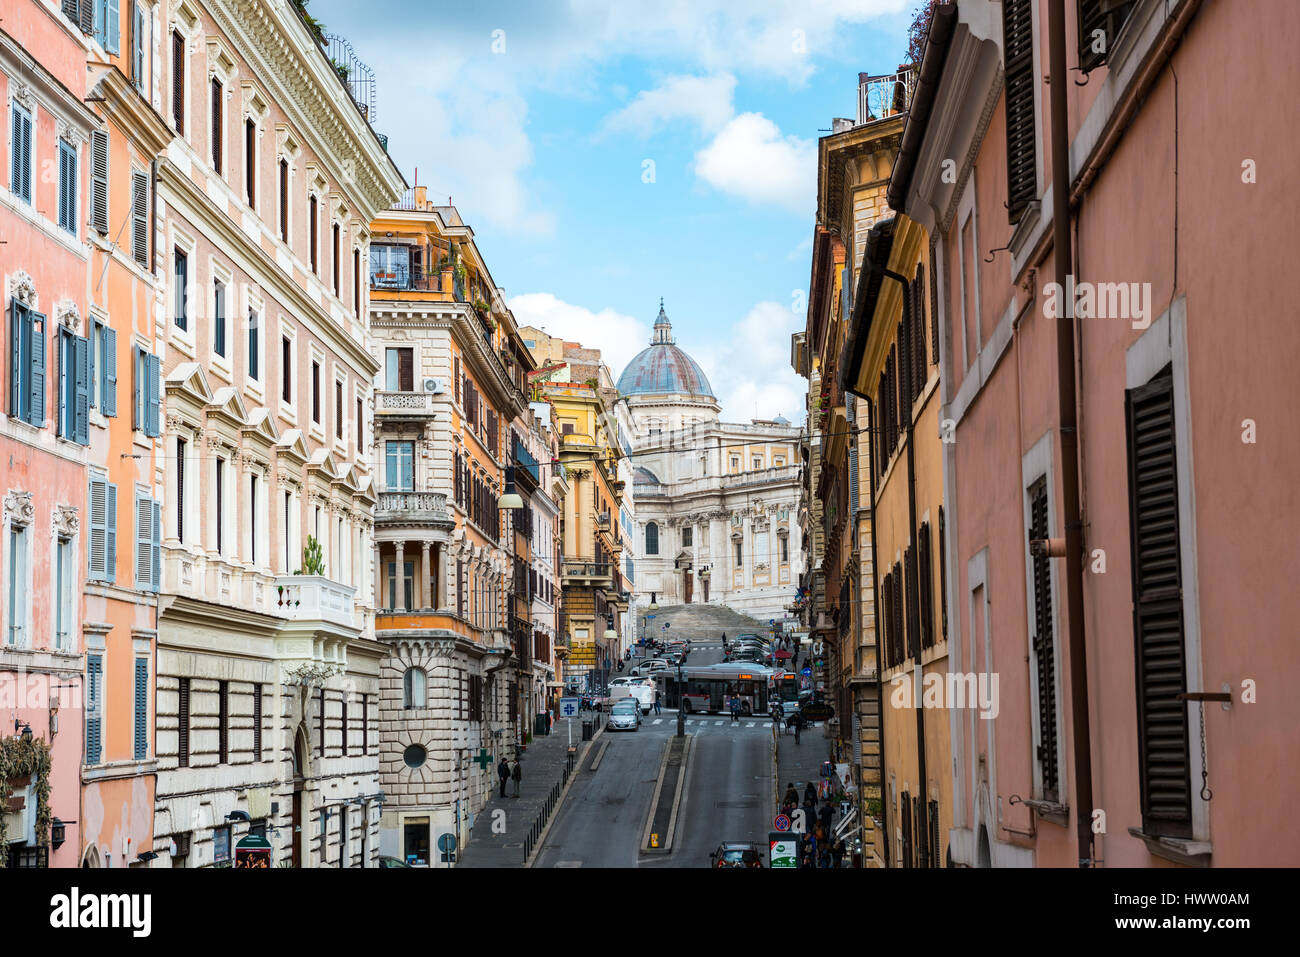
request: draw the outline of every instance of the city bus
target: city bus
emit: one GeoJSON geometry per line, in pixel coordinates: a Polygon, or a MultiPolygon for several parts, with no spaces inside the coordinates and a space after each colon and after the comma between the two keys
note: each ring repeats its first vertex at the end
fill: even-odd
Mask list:
{"type": "Polygon", "coordinates": [[[679,696],[678,669],[666,669],[655,675],[655,680],[662,683],[665,701],[669,707],[679,707],[687,713],[726,713],[729,709],[728,699],[734,695],[740,698],[742,715],[767,714],[770,700],[769,688],[772,669],[750,662],[734,662],[704,666],[680,668],[684,686],[679,696]]]}
{"type": "Polygon", "coordinates": [[[785,714],[791,714],[798,708],[800,687],[799,677],[796,673],[788,671],[778,671],[771,676],[770,681],[772,697],[780,701],[785,714]]]}

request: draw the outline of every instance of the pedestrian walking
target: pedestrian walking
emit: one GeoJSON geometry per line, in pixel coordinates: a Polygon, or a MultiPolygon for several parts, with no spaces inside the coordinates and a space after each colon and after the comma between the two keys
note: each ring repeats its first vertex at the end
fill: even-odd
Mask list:
{"type": "Polygon", "coordinates": [[[521,767],[520,763],[517,757],[513,761],[511,767],[511,777],[513,781],[513,796],[517,799],[520,795],[520,788],[522,776],[521,767]]]}
{"type": "Polygon", "coordinates": [[[497,769],[500,782],[500,786],[499,795],[501,799],[505,797],[506,786],[511,774],[511,770],[508,762],[504,755],[499,764],[497,769]]]}
{"type": "Polygon", "coordinates": [[[799,797],[798,792],[793,783],[789,782],[783,800],[783,805],[797,806],[799,802],[799,797]]]}
{"type": "Polygon", "coordinates": [[[816,788],[812,781],[807,781],[804,793],[804,799],[805,803],[811,803],[815,806],[817,799],[817,793],[816,788]]]}
{"type": "Polygon", "coordinates": [[[654,710],[656,715],[661,714],[661,703],[662,695],[660,691],[656,688],[654,700],[654,710]]]}
{"type": "Polygon", "coordinates": [[[828,833],[830,832],[834,811],[831,803],[828,801],[823,803],[819,811],[819,816],[820,826],[828,833]]]}
{"type": "Polygon", "coordinates": [[[802,716],[795,712],[787,721],[787,724],[793,727],[793,731],[796,745],[800,745],[800,732],[803,722],[802,716]]]}
{"type": "Polygon", "coordinates": [[[780,733],[783,716],[783,708],[778,700],[773,706],[771,710],[771,714],[773,721],[776,734],[780,733]]]}
{"type": "Polygon", "coordinates": [[[731,715],[732,722],[738,722],[740,714],[740,700],[738,695],[733,695],[731,699],[730,709],[731,715]]]}

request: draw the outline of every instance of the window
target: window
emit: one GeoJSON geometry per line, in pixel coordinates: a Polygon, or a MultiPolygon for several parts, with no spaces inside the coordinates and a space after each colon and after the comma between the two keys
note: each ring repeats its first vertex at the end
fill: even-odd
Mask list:
{"type": "Polygon", "coordinates": [[[149,268],[150,264],[148,249],[149,230],[148,225],[148,197],[149,181],[148,174],[138,171],[133,171],[131,177],[132,201],[132,256],[142,267],[149,268]]]}
{"type": "Polygon", "coordinates": [[[334,297],[340,296],[340,227],[338,223],[332,224],[332,278],[334,297]]]}
{"type": "Polygon", "coordinates": [[[370,246],[370,278],[372,287],[387,289],[409,289],[410,269],[410,247],[403,245],[391,245],[378,244],[370,246]]]}
{"type": "Polygon", "coordinates": [[[87,579],[111,582],[115,581],[116,547],[117,487],[102,477],[92,475],[89,486],[88,507],[90,523],[88,541],[87,579]]]}
{"type": "Polygon", "coordinates": [[[259,506],[259,490],[258,475],[250,475],[249,488],[249,524],[250,560],[255,567],[258,560],[258,538],[257,517],[260,511],[259,506]]]}
{"type": "Polygon", "coordinates": [[[185,85],[185,40],[181,32],[173,30],[171,48],[172,100],[172,115],[174,127],[177,133],[184,136],[185,107],[184,103],[185,85]]]}
{"type": "Polygon", "coordinates": [[[1008,209],[1010,222],[1017,224],[1027,207],[1037,196],[1034,92],[1036,80],[1033,67],[1033,43],[1032,0],[1005,0],[1002,4],[1005,72],[1008,181],[1008,209]]]}
{"type": "Polygon", "coordinates": [[[148,755],[148,730],[149,726],[148,715],[149,661],[146,657],[137,657],[135,661],[134,702],[134,757],[137,761],[146,759],[148,755]]]}
{"type": "MultiPolygon", "coordinates": [[[[1045,555],[1031,554],[1032,613],[1031,628],[1031,643],[1038,702],[1036,756],[1041,778],[1042,800],[1059,802],[1058,737],[1056,696],[1057,672],[1054,637],[1054,622],[1050,573],[1050,559],[1045,555]]],[[[1049,538],[1047,482],[1044,476],[1029,488],[1029,541],[1049,538]]]]}
{"type": "Polygon", "coordinates": [[[90,394],[89,373],[89,340],[75,335],[66,329],[60,327],[58,336],[59,360],[58,392],[59,396],[58,429],[59,436],[82,445],[89,445],[89,405],[90,394]]]}
{"type": "Polygon", "coordinates": [[[408,347],[386,349],[386,391],[413,392],[413,349],[408,347]]]}
{"type": "Polygon", "coordinates": [[[318,274],[318,200],[313,194],[309,199],[309,258],[312,274],[318,274]]]}
{"type": "Polygon", "coordinates": [[[120,50],[120,11],[119,0],[94,0],[94,35],[97,42],[104,48],[105,52],[114,55],[118,54],[120,50]]]}
{"type": "Polygon", "coordinates": [[[336,438],[342,440],[344,433],[343,382],[336,380],[335,400],[336,422],[336,438]]]}
{"type": "Polygon", "coordinates": [[[311,367],[312,409],[312,421],[315,423],[320,423],[321,417],[320,364],[313,360],[311,367]]]}
{"type": "Polygon", "coordinates": [[[14,418],[39,428],[44,425],[46,381],[46,316],[32,310],[15,298],[10,301],[10,356],[9,371],[10,393],[10,413],[14,418]]]}
{"type": "Polygon", "coordinates": [[[214,863],[222,863],[230,860],[231,838],[231,826],[214,827],[212,840],[214,863]]]}
{"type": "Polygon", "coordinates": [[[133,428],[142,431],[149,437],[156,437],[160,435],[161,393],[161,359],[135,346],[133,350],[133,366],[135,382],[133,392],[133,428]]]}
{"type": "Polygon", "coordinates": [[[255,121],[251,118],[246,118],[245,125],[245,179],[247,204],[256,210],[256,159],[257,127],[255,121]]]}
{"type": "Polygon", "coordinates": [[[130,35],[130,78],[137,89],[143,91],[145,87],[145,50],[148,45],[145,36],[146,27],[145,14],[141,0],[131,0],[130,35]]]}
{"type": "Polygon", "coordinates": [[[413,465],[414,445],[413,441],[386,441],[386,467],[385,480],[387,491],[413,491],[413,465]]]}
{"type": "Polygon", "coordinates": [[[176,535],[179,543],[184,544],[185,540],[185,529],[184,525],[185,511],[185,469],[187,444],[184,439],[176,438],[176,535]]]}
{"type": "Polygon", "coordinates": [[[218,764],[228,764],[229,756],[229,682],[221,679],[218,683],[218,764]]]}
{"type": "Polygon", "coordinates": [[[946,607],[946,560],[945,519],[944,508],[940,505],[938,512],[939,566],[940,583],[941,635],[946,641],[948,632],[947,626],[948,622],[946,607]]]}
{"type": "Polygon", "coordinates": [[[252,719],[253,723],[253,761],[260,762],[263,758],[263,727],[263,685],[256,682],[253,686],[253,699],[252,703],[253,713],[252,719]]]}
{"type": "Polygon", "coordinates": [[[363,409],[363,400],[359,398],[356,401],[356,415],[355,422],[356,426],[357,448],[358,453],[364,451],[364,432],[363,409]]]}
{"type": "Polygon", "coordinates": [[[215,461],[215,514],[216,536],[216,550],[218,554],[223,554],[223,536],[225,521],[224,509],[225,459],[218,457],[215,461]]]}
{"type": "Polygon", "coordinates": [[[247,323],[248,331],[248,341],[247,345],[248,359],[248,377],[257,382],[260,378],[260,319],[257,311],[253,306],[249,306],[247,323]]]}
{"type": "Polygon", "coordinates": [[[183,677],[178,679],[178,767],[188,767],[190,754],[190,678],[183,677]]]}
{"type": "Polygon", "coordinates": [[[733,456],[730,457],[730,466],[732,473],[740,471],[740,460],[739,456],[733,456]]]}
{"type": "Polygon", "coordinates": [[[1147,834],[1188,838],[1192,836],[1190,769],[1187,707],[1176,695],[1186,692],[1186,653],[1182,593],[1176,434],[1171,366],[1167,366],[1147,384],[1126,393],[1132,586],[1138,703],[1139,771],[1143,831],[1147,834]]]}
{"type": "Polygon", "coordinates": [[[116,331],[95,319],[92,323],[89,341],[90,388],[90,404],[98,409],[103,416],[116,416],[116,362],[117,340],[116,331]]]}
{"type": "Polygon", "coordinates": [[[280,237],[286,244],[289,240],[289,207],[288,203],[289,187],[289,164],[286,158],[281,158],[278,165],[279,185],[279,221],[280,237]]]}
{"type": "Polygon", "coordinates": [[[11,141],[10,145],[11,161],[10,189],[16,197],[30,205],[32,201],[31,182],[32,118],[28,111],[14,101],[11,112],[11,141]]]}
{"type": "Polygon", "coordinates": [[[426,676],[424,671],[418,668],[410,668],[405,671],[403,682],[403,709],[424,708],[427,700],[426,687],[426,676]]]}
{"type": "Polygon", "coordinates": [[[188,326],[187,306],[188,294],[188,255],[179,248],[174,248],[174,268],[173,272],[174,286],[174,323],[181,330],[186,330],[188,326]]]}
{"type": "Polygon", "coordinates": [[[340,717],[341,733],[341,750],[342,756],[348,756],[348,703],[345,691],[341,703],[341,713],[340,717]]]}
{"type": "Polygon", "coordinates": [[[161,562],[160,503],[147,496],[137,493],[136,502],[135,582],[138,589],[156,592],[160,587],[161,562]]]}
{"type": "Polygon", "coordinates": [[[224,101],[223,86],[220,80],[214,77],[211,81],[211,152],[213,169],[219,176],[222,172],[223,118],[223,107],[224,101]]]}
{"type": "Polygon", "coordinates": [[[774,468],[781,468],[785,466],[786,462],[785,457],[777,455],[774,459],[774,468]]]}
{"type": "Polygon", "coordinates": [[[763,458],[754,456],[756,457],[751,457],[751,464],[752,470],[761,470],[763,467],[763,458]]]}
{"type": "Polygon", "coordinates": [[[9,615],[7,640],[9,645],[20,648],[26,646],[26,623],[28,614],[30,542],[29,526],[11,523],[9,537],[8,611],[9,615]]]}
{"type": "Polygon", "coordinates": [[[361,292],[360,276],[361,272],[360,261],[360,251],[354,248],[353,253],[353,314],[360,316],[361,292]]]}
{"type": "Polygon", "coordinates": [[[85,764],[96,765],[100,763],[102,755],[102,741],[103,661],[101,654],[88,654],[87,659],[86,688],[85,747],[85,764]]]}
{"type": "Polygon", "coordinates": [[[292,343],[290,337],[282,335],[282,400],[287,403],[292,403],[292,343]]]}
{"type": "MultiPolygon", "coordinates": [[[[403,592],[403,603],[400,607],[404,609],[410,609],[414,607],[414,562],[404,560],[400,585],[403,592]]],[[[387,566],[389,585],[389,597],[388,608],[395,609],[399,607],[397,601],[398,576],[396,562],[388,562],[387,566]]]]}
{"type": "Polygon", "coordinates": [[[58,139],[59,186],[58,203],[58,222],[60,227],[75,236],[77,235],[77,154],[75,149],[64,140],[58,139]]]}
{"type": "Polygon", "coordinates": [[[1133,7],[1133,0],[1077,0],[1078,48],[1080,67],[1085,74],[1107,61],[1112,48],[1133,7]]]}
{"type": "Polygon", "coordinates": [[[783,565],[789,562],[789,536],[784,534],[779,536],[780,550],[780,561],[783,565]]]}
{"type": "Polygon", "coordinates": [[[659,553],[658,546],[658,528],[656,523],[651,522],[646,524],[645,533],[646,555],[656,555],[659,553]]]}
{"type": "Polygon", "coordinates": [[[734,544],[734,554],[735,566],[738,570],[743,567],[743,540],[736,540],[734,544]]]}
{"type": "Polygon", "coordinates": [[[361,752],[363,756],[369,753],[368,744],[368,695],[364,693],[360,695],[361,713],[361,729],[362,747],[361,752]]]}
{"type": "Polygon", "coordinates": [[[693,527],[683,527],[681,534],[683,547],[691,547],[693,544],[693,527]]]}
{"type": "Polygon", "coordinates": [[[214,281],[213,341],[213,351],[219,356],[225,358],[227,354],[226,349],[226,285],[219,281],[214,281]]]}
{"type": "Polygon", "coordinates": [[[72,650],[72,631],[74,624],[73,583],[74,576],[73,545],[71,539],[59,538],[56,543],[55,568],[54,649],[61,651],[72,650]]]}
{"type": "Polygon", "coordinates": [[[919,623],[921,647],[926,649],[935,645],[933,570],[930,523],[926,522],[920,526],[917,542],[917,553],[919,584],[919,623]]]}

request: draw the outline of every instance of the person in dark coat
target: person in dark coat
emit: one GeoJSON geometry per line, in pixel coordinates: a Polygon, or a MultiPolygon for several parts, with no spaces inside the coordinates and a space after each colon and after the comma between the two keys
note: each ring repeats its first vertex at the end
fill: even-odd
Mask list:
{"type": "Polygon", "coordinates": [[[803,723],[802,715],[796,711],[787,718],[785,724],[792,729],[795,737],[796,746],[800,743],[800,734],[803,723]]]}
{"type": "Polygon", "coordinates": [[[798,791],[792,782],[789,782],[782,803],[794,806],[798,805],[799,801],[799,796],[798,791]]]}
{"type": "Polygon", "coordinates": [[[807,781],[804,796],[805,803],[809,803],[816,804],[817,796],[816,788],[812,781],[807,781]]]}
{"type": "Polygon", "coordinates": [[[830,801],[826,801],[821,807],[819,811],[819,821],[824,830],[829,834],[831,829],[831,823],[833,816],[833,809],[830,801]]]}
{"type": "Polygon", "coordinates": [[[510,778],[511,774],[511,770],[508,762],[504,755],[497,768],[500,784],[499,797],[504,799],[507,782],[510,778]]]}
{"type": "Polygon", "coordinates": [[[517,798],[520,796],[520,788],[522,776],[521,766],[517,756],[513,761],[511,767],[511,777],[513,781],[513,796],[517,798]]]}

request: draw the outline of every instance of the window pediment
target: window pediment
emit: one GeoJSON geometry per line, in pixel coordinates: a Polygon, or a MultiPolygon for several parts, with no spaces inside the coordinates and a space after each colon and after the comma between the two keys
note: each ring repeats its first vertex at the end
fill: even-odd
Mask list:
{"type": "Polygon", "coordinates": [[[231,50],[220,37],[213,35],[206,37],[207,63],[209,77],[216,77],[224,82],[228,82],[236,76],[238,72],[237,62],[231,50]]]}
{"type": "Polygon", "coordinates": [[[178,400],[202,407],[210,406],[213,401],[213,394],[207,382],[206,376],[200,364],[195,361],[179,364],[166,378],[166,388],[169,398],[174,395],[178,400]]]}

